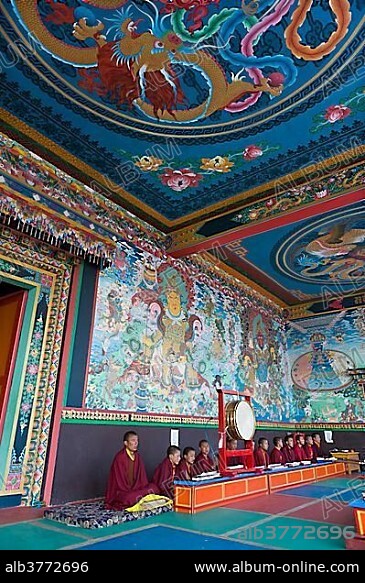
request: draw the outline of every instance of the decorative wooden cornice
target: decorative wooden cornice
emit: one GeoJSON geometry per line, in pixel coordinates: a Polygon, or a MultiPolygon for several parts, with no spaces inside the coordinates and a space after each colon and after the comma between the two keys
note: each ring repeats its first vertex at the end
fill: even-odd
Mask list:
{"type": "MultiPolygon", "coordinates": [[[[201,222],[183,229],[179,229],[166,238],[166,249],[176,256],[183,256],[201,249],[208,249],[220,246],[225,242],[239,239],[241,234],[252,231],[259,232],[266,229],[267,222],[274,219],[281,224],[291,221],[290,216],[301,211],[308,210],[309,216],[323,212],[321,204],[358,191],[363,187],[365,179],[365,168],[359,159],[356,164],[345,168],[337,167],[335,172],[326,176],[321,175],[318,179],[319,169],[315,180],[310,180],[312,174],[308,173],[308,182],[298,185],[290,183],[290,187],[286,190],[284,180],[280,187],[280,191],[240,207],[235,213],[227,212],[215,215],[214,220],[228,218],[236,224],[234,228],[217,233],[209,237],[202,236],[198,231],[210,221],[201,222]]],[[[365,150],[359,147],[355,149],[363,157],[365,150]]]]}
{"type": "MultiPolygon", "coordinates": [[[[194,235],[201,225],[213,218],[221,217],[233,212],[239,213],[242,209],[249,208],[255,211],[256,205],[261,203],[265,206],[271,198],[282,198],[291,193],[293,188],[297,189],[316,182],[320,183],[330,179],[337,172],[361,162],[365,153],[365,146],[359,145],[347,151],[315,164],[310,165],[297,171],[281,177],[251,189],[246,190],[234,196],[174,220],[168,219],[129,193],[118,184],[108,179],[107,184],[104,176],[72,154],[4,109],[0,108],[0,128],[13,138],[27,143],[31,142],[31,148],[39,155],[55,164],[115,202],[165,233],[175,233],[180,230],[186,231],[189,227],[193,227],[188,243],[194,242],[194,235]]],[[[176,243],[171,244],[171,249],[177,249],[181,235],[177,235],[176,243]]]]}

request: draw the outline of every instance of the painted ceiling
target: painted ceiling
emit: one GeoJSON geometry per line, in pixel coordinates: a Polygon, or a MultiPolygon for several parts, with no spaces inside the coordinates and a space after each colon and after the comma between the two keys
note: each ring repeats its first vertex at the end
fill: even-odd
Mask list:
{"type": "Polygon", "coordinates": [[[222,246],[220,252],[226,255],[226,261],[237,269],[244,272],[253,280],[265,287],[274,294],[291,304],[297,301],[330,304],[337,309],[343,308],[343,298],[357,292],[365,287],[365,200],[358,202],[315,217],[279,227],[222,246]]]}
{"type": "MultiPolygon", "coordinates": [[[[364,47],[363,0],[108,0],[4,0],[1,4],[0,31],[0,129],[51,162],[168,234],[167,248],[180,255],[204,249],[220,248],[222,262],[242,274],[255,274],[258,283],[288,304],[319,295],[319,283],[298,279],[297,255],[291,272],[286,273],[277,267],[285,259],[274,249],[298,227],[314,239],[322,236],[320,215],[335,212],[329,223],[341,222],[336,214],[343,205],[353,209],[362,197],[346,198],[361,187],[365,104],[363,51],[364,47]],[[267,234],[247,230],[242,238],[239,231],[277,217],[267,234]],[[269,284],[257,275],[260,270],[274,283],[269,284]],[[344,201],[326,207],[327,199],[340,200],[344,201]],[[303,215],[291,216],[303,208],[303,215]]],[[[305,239],[294,239],[288,254],[310,243],[305,239]]],[[[344,229],[350,229],[347,216],[344,229]]]]}

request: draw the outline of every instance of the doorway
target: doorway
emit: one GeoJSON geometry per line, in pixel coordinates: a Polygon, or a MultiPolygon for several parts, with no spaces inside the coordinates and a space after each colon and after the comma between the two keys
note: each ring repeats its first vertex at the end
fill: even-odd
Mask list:
{"type": "Polygon", "coordinates": [[[27,290],[0,280],[0,440],[1,438],[9,395],[11,386],[18,348],[20,335],[22,327],[27,297],[27,290]]]}

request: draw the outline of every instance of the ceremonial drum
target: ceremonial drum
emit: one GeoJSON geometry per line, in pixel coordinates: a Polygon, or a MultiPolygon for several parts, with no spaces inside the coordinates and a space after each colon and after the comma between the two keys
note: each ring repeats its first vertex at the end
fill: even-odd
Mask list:
{"type": "Polygon", "coordinates": [[[247,401],[241,400],[243,401],[232,401],[227,404],[225,409],[227,432],[231,438],[238,439],[251,440],[255,432],[256,422],[254,413],[252,408],[247,401]]]}

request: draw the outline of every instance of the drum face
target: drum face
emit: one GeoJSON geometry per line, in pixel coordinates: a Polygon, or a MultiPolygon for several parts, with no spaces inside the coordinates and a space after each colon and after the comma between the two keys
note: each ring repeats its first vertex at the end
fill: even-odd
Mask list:
{"type": "Polygon", "coordinates": [[[233,439],[238,439],[251,440],[255,432],[255,426],[256,426],[254,413],[252,407],[245,401],[231,401],[226,406],[226,419],[227,431],[233,439]]]}

